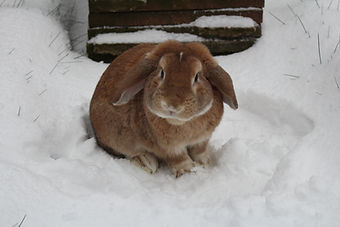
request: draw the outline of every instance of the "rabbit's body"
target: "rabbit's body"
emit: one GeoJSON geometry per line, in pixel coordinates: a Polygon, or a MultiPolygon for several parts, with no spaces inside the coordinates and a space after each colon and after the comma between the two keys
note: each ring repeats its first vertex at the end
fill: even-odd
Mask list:
{"type": "Polygon", "coordinates": [[[209,154],[206,147],[212,133],[219,123],[223,114],[223,100],[236,109],[237,103],[231,82],[230,94],[221,91],[218,85],[211,86],[207,75],[209,66],[219,74],[218,66],[207,51],[201,44],[193,44],[189,46],[173,41],[157,45],[143,44],[130,49],[114,60],[104,73],[98,84],[91,101],[90,116],[98,144],[112,154],[122,154],[127,157],[134,160],[149,171],[153,172],[157,169],[158,163],[157,159],[164,160],[177,176],[191,169],[194,165],[194,161],[204,164],[209,163],[209,154]],[[209,56],[196,56],[200,54],[207,55],[209,56]]]}

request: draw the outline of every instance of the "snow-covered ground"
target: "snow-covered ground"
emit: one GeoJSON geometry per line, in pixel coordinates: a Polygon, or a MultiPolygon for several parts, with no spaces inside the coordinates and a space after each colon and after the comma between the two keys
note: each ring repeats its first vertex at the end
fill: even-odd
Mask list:
{"type": "Polygon", "coordinates": [[[0,226],[18,226],[23,219],[22,226],[233,226],[297,226],[340,227],[340,25],[339,0],[312,0],[266,1],[263,28],[263,35],[253,47],[241,53],[217,57],[218,62],[232,75],[239,102],[239,108],[236,112],[226,108],[223,120],[213,136],[210,147],[213,153],[213,163],[208,169],[198,168],[197,172],[175,179],[164,166],[157,174],[150,175],[126,160],[112,158],[97,147],[94,139],[87,137],[88,104],[97,82],[107,65],[94,62],[69,48],[73,45],[78,52],[85,50],[77,46],[87,21],[76,21],[86,15],[86,1],[65,1],[61,15],[52,11],[59,3],[53,0],[46,1],[30,0],[21,1],[5,0],[0,9],[0,220],[0,226]],[[11,7],[16,3],[23,2],[19,8],[11,7]],[[318,48],[318,36],[320,45],[320,58],[318,48]],[[72,3],[75,9],[71,12],[72,3]]]}

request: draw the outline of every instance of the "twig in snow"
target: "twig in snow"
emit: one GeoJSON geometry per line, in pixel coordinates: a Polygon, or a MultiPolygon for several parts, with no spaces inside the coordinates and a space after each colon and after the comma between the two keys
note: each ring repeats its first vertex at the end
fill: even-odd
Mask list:
{"type": "Polygon", "coordinates": [[[335,81],[338,89],[340,88],[339,85],[339,84],[336,77],[334,76],[335,81]]]}
{"type": "Polygon", "coordinates": [[[15,48],[14,48],[7,54],[10,55],[14,52],[15,48]]]}
{"type": "Polygon", "coordinates": [[[58,62],[60,62],[66,57],[70,54],[68,52],[67,54],[58,60],[58,62]]]}
{"type": "Polygon", "coordinates": [[[329,40],[330,34],[330,26],[329,24],[328,29],[327,37],[329,40]]]}
{"type": "Polygon", "coordinates": [[[299,77],[300,79],[300,76],[289,74],[284,74],[282,75],[286,76],[298,79],[299,77]]]}
{"type": "Polygon", "coordinates": [[[318,46],[319,60],[320,64],[322,64],[321,54],[320,41],[319,36],[319,32],[317,38],[318,36],[318,46]]]}
{"type": "Polygon", "coordinates": [[[333,0],[331,0],[327,8],[327,10],[329,10],[333,2],[333,0]]]}
{"type": "Polygon", "coordinates": [[[32,75],[26,78],[26,80],[28,84],[29,80],[34,76],[32,75]]]}
{"type": "Polygon", "coordinates": [[[27,76],[33,72],[33,70],[29,71],[29,72],[24,75],[27,76]]]}
{"type": "Polygon", "coordinates": [[[297,15],[297,17],[299,20],[306,34],[308,34],[308,35],[310,39],[310,34],[309,33],[306,29],[300,17],[297,15]]]}
{"type": "Polygon", "coordinates": [[[320,6],[317,0],[315,0],[315,1],[317,5],[319,9],[320,7],[320,6]]]}
{"type": "Polygon", "coordinates": [[[298,19],[304,30],[307,35],[308,33],[309,38],[310,38],[310,34],[309,33],[306,29],[300,17],[297,15],[289,4],[287,4],[289,9],[290,9],[290,10],[298,19]]]}
{"type": "Polygon", "coordinates": [[[51,15],[53,13],[59,9],[61,5],[62,4],[58,4],[55,8],[48,12],[47,16],[51,15]]]}
{"type": "Polygon", "coordinates": [[[63,49],[59,54],[58,52],[58,56],[59,56],[63,53],[71,48],[70,44],[67,44],[65,49],[63,49]]]}
{"type": "Polygon", "coordinates": [[[23,0],[20,0],[16,7],[16,8],[20,8],[18,7],[22,6],[23,2],[23,0]]]}
{"type": "Polygon", "coordinates": [[[58,52],[58,56],[59,56],[63,53],[69,49],[70,48],[65,48],[64,50],[59,53],[58,52]]]}
{"type": "Polygon", "coordinates": [[[339,34],[339,39],[334,50],[333,54],[335,54],[340,43],[340,36],[339,34]]]}
{"type": "Polygon", "coordinates": [[[49,46],[49,48],[58,37],[60,35],[60,31],[53,39],[50,43],[49,46]]]}
{"type": "Polygon", "coordinates": [[[51,75],[57,66],[58,66],[59,62],[58,61],[49,73],[51,75]]]}
{"type": "Polygon", "coordinates": [[[281,23],[284,25],[287,23],[284,22],[276,16],[270,12],[268,12],[268,13],[281,23]]]}
{"type": "Polygon", "coordinates": [[[69,69],[67,70],[66,71],[61,74],[64,75],[70,71],[69,69]]]}
{"type": "Polygon", "coordinates": [[[37,95],[41,96],[43,94],[48,90],[46,89],[45,88],[44,90],[37,95]]]}
{"type": "Polygon", "coordinates": [[[17,113],[17,116],[20,117],[21,111],[21,107],[20,105],[17,113]]]}
{"type": "Polygon", "coordinates": [[[297,17],[297,15],[289,4],[287,4],[288,7],[293,14],[293,15],[297,17]]]}
{"type": "Polygon", "coordinates": [[[315,91],[315,93],[321,96],[322,94],[322,93],[315,91]]]}
{"type": "Polygon", "coordinates": [[[40,114],[32,121],[35,122],[39,119],[40,115],[40,114]]]}
{"type": "Polygon", "coordinates": [[[23,218],[19,224],[18,227],[22,227],[21,226],[26,218],[27,215],[25,214],[23,218]]]}

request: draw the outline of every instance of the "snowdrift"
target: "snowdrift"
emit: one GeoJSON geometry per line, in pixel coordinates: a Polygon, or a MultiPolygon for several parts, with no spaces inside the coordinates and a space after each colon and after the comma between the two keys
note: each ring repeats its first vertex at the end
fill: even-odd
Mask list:
{"type": "Polygon", "coordinates": [[[340,212],[340,88],[339,12],[336,2],[318,1],[291,1],[286,2],[267,1],[263,27],[263,37],[250,49],[241,53],[217,57],[218,62],[232,75],[239,102],[239,110],[234,111],[225,106],[225,114],[210,143],[214,162],[206,169],[198,167],[195,172],[175,179],[164,166],[157,174],[150,175],[126,160],[113,158],[97,147],[94,138],[89,138],[87,131],[88,105],[97,82],[107,65],[94,62],[70,50],[70,39],[63,26],[49,13],[50,1],[34,10],[28,2],[24,8],[0,8],[0,92],[0,226],[18,225],[26,214],[23,226],[241,226],[340,226],[340,212]]]}

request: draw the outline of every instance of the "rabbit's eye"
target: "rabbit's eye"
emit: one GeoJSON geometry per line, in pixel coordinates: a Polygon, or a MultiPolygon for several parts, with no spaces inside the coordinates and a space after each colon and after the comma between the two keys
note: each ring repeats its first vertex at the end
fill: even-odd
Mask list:
{"type": "Polygon", "coordinates": [[[197,83],[199,79],[199,74],[198,72],[195,76],[194,81],[194,83],[197,83]]]}
{"type": "Polygon", "coordinates": [[[160,76],[162,80],[164,79],[165,75],[163,69],[162,69],[160,73],[160,76]]]}

